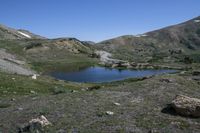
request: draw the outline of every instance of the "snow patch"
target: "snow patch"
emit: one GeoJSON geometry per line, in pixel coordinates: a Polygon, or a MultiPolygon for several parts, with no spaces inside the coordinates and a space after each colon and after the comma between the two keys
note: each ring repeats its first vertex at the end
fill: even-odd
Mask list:
{"type": "Polygon", "coordinates": [[[140,36],[145,37],[149,35],[143,34],[140,36]]]}
{"type": "Polygon", "coordinates": [[[144,34],[140,34],[135,36],[136,37],[145,37],[149,35],[144,34]]]}
{"type": "Polygon", "coordinates": [[[142,36],[138,35],[134,36],[137,37],[138,37],[138,38],[142,36]]]}
{"type": "Polygon", "coordinates": [[[194,20],[195,23],[199,23],[200,21],[200,20],[194,20]]]}
{"type": "Polygon", "coordinates": [[[28,38],[31,38],[31,36],[20,31],[18,31],[18,33],[28,38]]]}

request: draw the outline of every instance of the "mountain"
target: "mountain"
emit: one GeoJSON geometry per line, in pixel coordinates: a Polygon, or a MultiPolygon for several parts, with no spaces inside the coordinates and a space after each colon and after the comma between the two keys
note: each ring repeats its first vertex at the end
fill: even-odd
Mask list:
{"type": "Polygon", "coordinates": [[[116,58],[120,58],[120,59],[146,62],[154,60],[166,61],[167,63],[168,61],[181,60],[179,55],[185,55],[197,53],[200,49],[200,16],[193,19],[183,23],[177,25],[171,26],[161,29],[149,32],[139,35],[127,35],[115,38],[98,43],[97,48],[105,50],[112,53],[116,58]]]}
{"type": "Polygon", "coordinates": [[[4,40],[8,43],[6,40],[10,40],[9,42],[14,42],[24,47],[24,50],[31,52],[32,51],[37,52],[44,51],[45,48],[45,52],[46,51],[54,49],[60,49],[73,53],[77,54],[78,53],[87,53],[91,52],[90,47],[91,44],[88,42],[84,42],[79,40],[75,38],[64,38],[48,39],[39,35],[34,34],[27,30],[21,29],[17,30],[3,25],[0,25],[0,40],[4,40]]]}
{"type": "Polygon", "coordinates": [[[92,45],[97,44],[95,42],[91,41],[82,41],[83,43],[92,45]]]}
{"type": "Polygon", "coordinates": [[[75,38],[56,38],[58,39],[54,39],[50,40],[50,43],[54,44],[57,48],[61,49],[65,49],[71,52],[76,53],[88,53],[88,54],[92,52],[90,46],[90,44],[86,42],[83,42],[75,38]]]}
{"type": "Polygon", "coordinates": [[[32,71],[28,71],[31,69],[39,72],[43,72],[50,71],[53,69],[63,69],[67,68],[67,70],[78,69],[81,67],[89,65],[95,63],[96,59],[90,57],[93,53],[94,49],[87,42],[83,42],[75,38],[67,38],[47,39],[34,34],[28,31],[24,30],[17,30],[3,26],[0,31],[1,31],[0,42],[0,71],[2,70],[7,72],[20,74],[24,74],[25,68],[26,72],[25,75],[29,75],[32,71]],[[6,55],[11,55],[14,57],[10,59],[10,56],[4,56],[6,55]],[[19,62],[24,62],[24,64],[16,64],[19,62]],[[26,69],[26,66],[30,67],[26,69]]]}
{"type": "Polygon", "coordinates": [[[21,29],[17,30],[3,25],[0,25],[0,40],[3,40],[8,39],[8,40],[12,39],[10,40],[15,39],[45,39],[44,37],[34,34],[26,30],[21,29]]]}
{"type": "MultiPolygon", "coordinates": [[[[115,38],[108,40],[95,44],[94,42],[86,41],[81,41],[75,38],[66,38],[48,39],[32,33],[26,30],[18,30],[1,25],[0,26],[0,49],[7,53],[15,56],[15,60],[19,60],[25,62],[25,66],[30,66],[33,70],[40,71],[46,71],[49,69],[53,69],[57,68],[62,69],[67,66],[74,69],[75,67],[83,64],[85,65],[94,64],[100,61],[95,54],[94,54],[96,50],[103,50],[111,53],[113,58],[119,59],[123,61],[135,62],[140,63],[183,63],[200,62],[200,17],[198,17],[193,19],[186,22],[180,24],[149,32],[139,35],[127,35],[115,38]]],[[[2,60],[6,59],[2,56],[2,60]]],[[[5,61],[8,62],[8,59],[5,61]]],[[[9,60],[10,63],[10,57],[9,60]]]]}

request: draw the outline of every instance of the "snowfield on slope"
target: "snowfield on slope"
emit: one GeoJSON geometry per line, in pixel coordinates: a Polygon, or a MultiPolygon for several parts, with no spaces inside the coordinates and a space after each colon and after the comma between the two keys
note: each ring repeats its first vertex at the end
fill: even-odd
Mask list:
{"type": "Polygon", "coordinates": [[[20,31],[17,32],[25,37],[30,38],[31,38],[31,36],[20,31]]]}

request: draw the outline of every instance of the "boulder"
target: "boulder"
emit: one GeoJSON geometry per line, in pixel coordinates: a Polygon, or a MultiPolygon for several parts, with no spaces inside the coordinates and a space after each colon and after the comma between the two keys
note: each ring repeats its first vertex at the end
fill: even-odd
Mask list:
{"type": "Polygon", "coordinates": [[[52,124],[47,120],[47,118],[45,116],[41,115],[39,118],[33,119],[29,121],[29,125],[35,126],[33,125],[41,125],[39,126],[44,127],[50,125],[52,124]]]}
{"type": "Polygon", "coordinates": [[[29,92],[32,94],[36,94],[36,92],[32,90],[29,92]]]}
{"type": "Polygon", "coordinates": [[[37,79],[37,75],[35,73],[31,78],[35,80],[37,79]]]}
{"type": "Polygon", "coordinates": [[[121,104],[116,102],[112,104],[115,104],[113,105],[120,106],[121,104]]]}
{"type": "Polygon", "coordinates": [[[106,111],[106,114],[109,115],[114,115],[114,112],[108,111],[106,111]]]}
{"type": "Polygon", "coordinates": [[[125,63],[120,63],[121,68],[122,67],[126,67],[130,66],[130,63],[128,62],[123,62],[125,63]]]}
{"type": "Polygon", "coordinates": [[[158,80],[161,82],[170,83],[173,81],[170,79],[163,78],[163,79],[158,80]]]}
{"type": "Polygon", "coordinates": [[[23,111],[24,109],[20,107],[16,110],[23,111]]]}
{"type": "Polygon", "coordinates": [[[185,116],[200,117],[200,99],[195,98],[191,98],[187,96],[181,95],[177,95],[174,100],[173,99],[171,106],[172,104],[172,106],[178,114],[185,116]]]}
{"type": "Polygon", "coordinates": [[[37,133],[42,132],[43,128],[52,124],[47,120],[48,119],[44,116],[42,115],[38,118],[30,120],[28,124],[27,124],[21,128],[19,128],[19,133],[26,132],[39,132],[37,133]]]}
{"type": "Polygon", "coordinates": [[[112,68],[115,68],[120,66],[117,64],[112,64],[112,68]]]}
{"type": "Polygon", "coordinates": [[[101,86],[96,85],[94,86],[89,87],[85,90],[90,91],[97,90],[101,88],[101,86]]]}
{"type": "Polygon", "coordinates": [[[133,62],[132,62],[129,64],[133,67],[136,67],[137,65],[137,63],[133,62]]]}

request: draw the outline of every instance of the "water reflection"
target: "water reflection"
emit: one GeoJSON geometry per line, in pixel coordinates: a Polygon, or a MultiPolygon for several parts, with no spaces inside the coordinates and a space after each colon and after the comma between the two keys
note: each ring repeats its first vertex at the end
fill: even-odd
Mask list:
{"type": "Polygon", "coordinates": [[[86,67],[88,68],[83,67],[82,69],[75,71],[71,72],[55,71],[50,73],[50,75],[58,79],[69,81],[80,82],[91,82],[95,83],[104,82],[108,82],[122,80],[129,78],[135,78],[148,76],[161,74],[164,73],[169,73],[176,72],[176,70],[133,70],[121,69],[117,69],[102,67],[86,67]]]}

